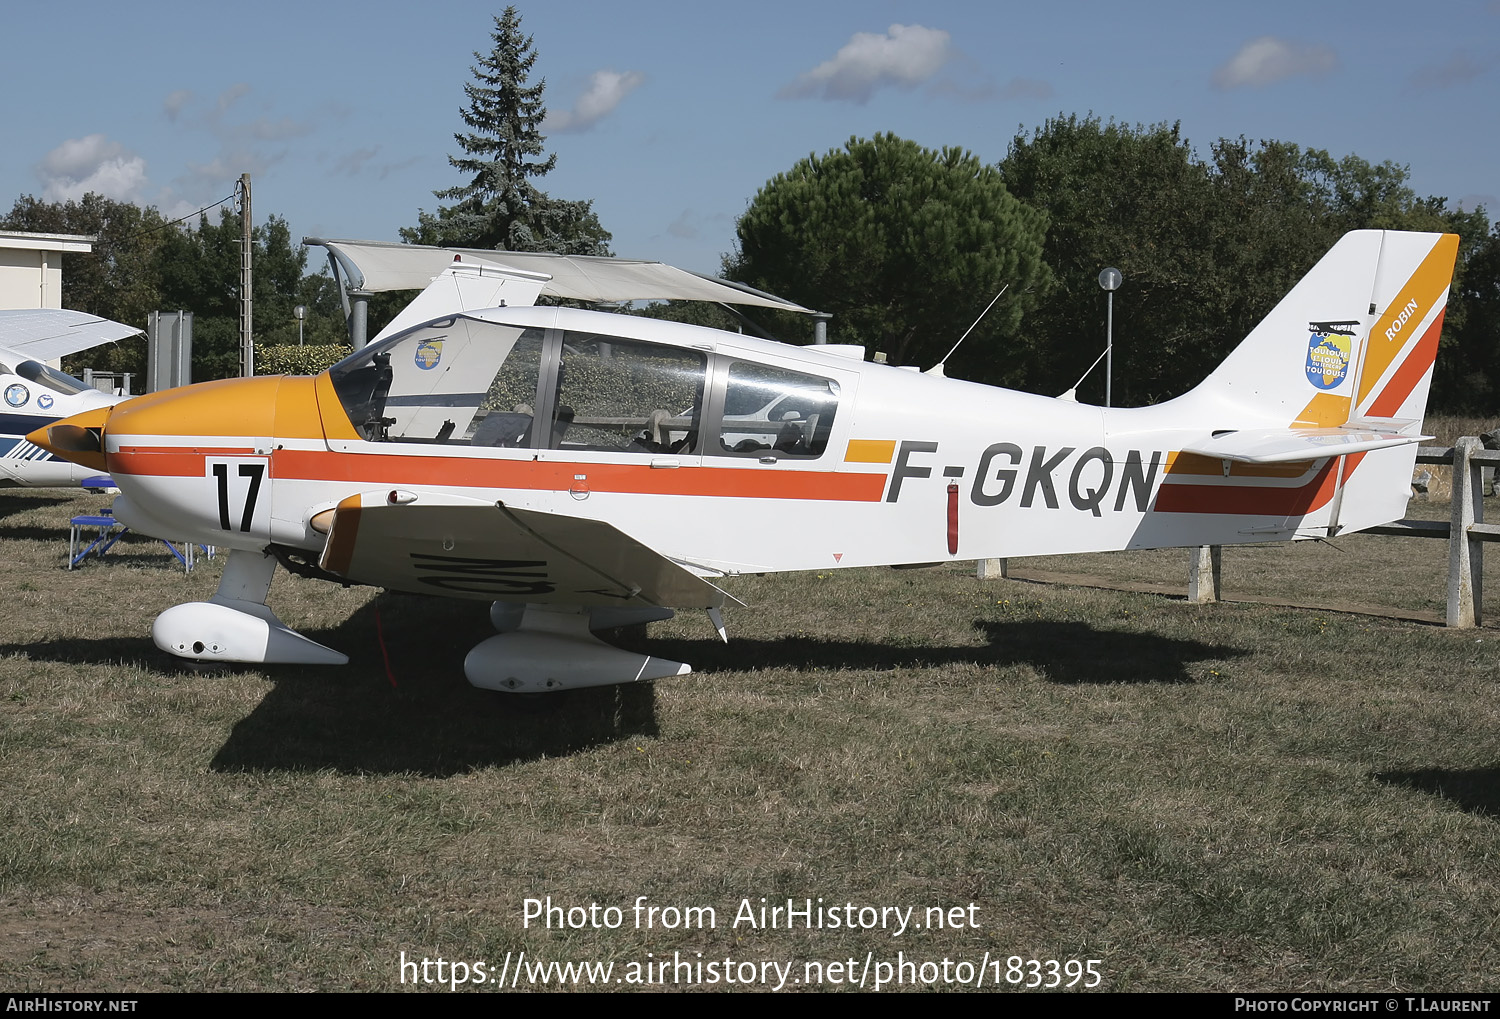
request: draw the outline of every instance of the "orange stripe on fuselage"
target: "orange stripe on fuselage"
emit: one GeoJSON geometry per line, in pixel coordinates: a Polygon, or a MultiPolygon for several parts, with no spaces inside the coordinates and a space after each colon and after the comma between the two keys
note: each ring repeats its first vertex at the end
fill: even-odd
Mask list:
{"type": "Polygon", "coordinates": [[[856,463],[890,464],[894,457],[896,440],[884,440],[850,439],[847,446],[845,462],[856,463]]]}
{"type": "MultiPolygon", "coordinates": [[[[421,485],[458,488],[564,491],[572,487],[576,474],[586,474],[591,492],[873,502],[881,500],[887,478],[884,474],[768,470],[755,468],[685,467],[661,470],[644,465],[370,454],[307,450],[279,449],[271,453],[271,476],[279,480],[302,480],[381,485],[421,485]]],[[[205,456],[244,455],[252,451],[126,447],[111,456],[111,469],[128,475],[205,477],[205,456]]]]}

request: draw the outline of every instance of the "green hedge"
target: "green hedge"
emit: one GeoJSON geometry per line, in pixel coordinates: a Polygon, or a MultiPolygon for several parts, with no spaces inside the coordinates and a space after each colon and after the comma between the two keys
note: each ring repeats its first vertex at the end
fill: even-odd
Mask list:
{"type": "Polygon", "coordinates": [[[350,354],[353,349],[346,345],[311,345],[305,346],[276,345],[256,347],[255,368],[257,375],[316,375],[350,354]]]}

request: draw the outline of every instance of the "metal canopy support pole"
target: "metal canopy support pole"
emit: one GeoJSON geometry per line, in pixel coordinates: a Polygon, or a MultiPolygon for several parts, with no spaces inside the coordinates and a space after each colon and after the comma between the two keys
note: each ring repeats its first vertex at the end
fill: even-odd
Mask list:
{"type": "Polygon", "coordinates": [[[814,322],[814,338],[813,343],[816,345],[823,345],[827,343],[827,323],[832,317],[831,313],[817,312],[812,315],[814,322]]]}
{"type": "MultiPolygon", "coordinates": [[[[346,282],[339,263],[331,249],[326,249],[331,274],[340,298],[342,309],[347,325],[351,314],[350,304],[346,282]]],[[[304,239],[304,244],[308,243],[304,239]]]]}
{"type": "Polygon", "coordinates": [[[1478,626],[1482,620],[1482,574],[1483,544],[1470,531],[1476,520],[1483,520],[1482,486],[1477,483],[1478,466],[1470,458],[1481,449],[1480,439],[1468,436],[1457,440],[1452,451],[1452,485],[1450,529],[1450,556],[1446,622],[1449,627],[1464,628],[1478,626]]]}
{"type": "Polygon", "coordinates": [[[356,350],[361,349],[367,342],[368,305],[371,294],[365,291],[351,291],[349,295],[350,301],[349,327],[351,346],[356,350]]]}

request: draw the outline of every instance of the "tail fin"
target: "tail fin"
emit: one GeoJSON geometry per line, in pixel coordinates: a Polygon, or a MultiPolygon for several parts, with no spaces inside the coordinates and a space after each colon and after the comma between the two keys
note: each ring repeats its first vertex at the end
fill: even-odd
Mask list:
{"type": "Polygon", "coordinates": [[[472,258],[465,263],[456,255],[454,261],[380,331],[372,343],[409,328],[443,317],[466,311],[506,306],[533,306],[543,285],[551,276],[517,269],[472,258]]]}
{"type": "Polygon", "coordinates": [[[1401,428],[1420,429],[1458,245],[1457,235],[1384,231],[1355,231],[1344,236],[1312,269],[1195,392],[1235,406],[1272,427],[1314,429],[1401,421],[1401,428]]]}
{"type": "MultiPolygon", "coordinates": [[[[1170,466],[1154,507],[1159,511],[1281,517],[1260,540],[1289,531],[1306,538],[1382,524],[1404,513],[1458,246],[1457,235],[1358,230],[1344,236],[1202,384],[1182,399],[1197,422],[1211,433],[1181,449],[1200,458],[1170,466]],[[1203,456],[1224,463],[1222,483],[1208,487],[1200,477],[1203,456]]],[[[1251,531],[1242,529],[1207,542],[1257,540],[1251,531]]]]}

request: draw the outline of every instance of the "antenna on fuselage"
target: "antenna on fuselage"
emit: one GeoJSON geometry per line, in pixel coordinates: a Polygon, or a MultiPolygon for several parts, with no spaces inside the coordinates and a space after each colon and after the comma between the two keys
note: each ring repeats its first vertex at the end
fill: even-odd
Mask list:
{"type": "Polygon", "coordinates": [[[1058,399],[1064,400],[1072,402],[1077,402],[1076,390],[1100,362],[1104,360],[1109,351],[1107,347],[1096,359],[1073,386],[1059,396],[1058,399]]]}
{"type": "Polygon", "coordinates": [[[924,373],[944,378],[944,366],[947,360],[953,354],[999,299],[1008,289],[1009,284],[1007,282],[971,325],[939,362],[924,373]]]}

